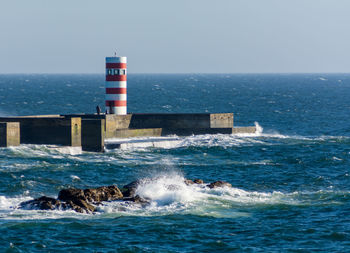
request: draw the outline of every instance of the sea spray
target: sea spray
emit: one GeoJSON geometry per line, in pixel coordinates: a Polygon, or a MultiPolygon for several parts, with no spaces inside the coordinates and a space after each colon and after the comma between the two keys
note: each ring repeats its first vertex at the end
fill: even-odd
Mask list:
{"type": "Polygon", "coordinates": [[[254,122],[256,129],[255,135],[259,136],[260,135],[263,133],[263,127],[259,125],[259,123],[258,122],[254,122]]]}
{"type": "Polygon", "coordinates": [[[142,197],[150,200],[155,203],[159,206],[167,205],[171,204],[175,202],[183,204],[188,202],[199,201],[202,197],[200,193],[193,187],[185,184],[185,178],[181,175],[173,173],[168,175],[164,175],[152,179],[142,180],[141,181],[136,191],[136,194],[142,197]]]}

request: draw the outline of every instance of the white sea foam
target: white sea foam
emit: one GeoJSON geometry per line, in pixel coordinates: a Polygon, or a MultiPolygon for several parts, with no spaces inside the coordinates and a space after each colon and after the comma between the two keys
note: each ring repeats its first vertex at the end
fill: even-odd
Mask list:
{"type": "Polygon", "coordinates": [[[74,181],[80,181],[81,180],[78,176],[74,175],[71,175],[70,178],[74,181]]]}
{"type": "Polygon", "coordinates": [[[107,151],[108,153],[109,149],[108,148],[115,146],[119,149],[125,150],[140,149],[151,148],[149,147],[156,148],[171,148],[178,147],[181,142],[180,138],[176,136],[169,136],[165,137],[145,137],[123,138],[124,139],[114,138],[108,139],[104,142],[106,143],[107,151]]]}
{"type": "Polygon", "coordinates": [[[7,210],[11,209],[15,207],[20,203],[27,200],[31,199],[31,198],[27,196],[23,196],[17,197],[9,198],[5,196],[0,196],[0,210],[7,210]]]}
{"type": "MultiPolygon", "coordinates": [[[[278,191],[266,192],[249,191],[233,187],[227,187],[211,189],[203,185],[194,184],[189,186],[184,183],[185,178],[181,175],[174,172],[151,178],[142,179],[135,193],[151,202],[146,206],[137,205],[123,202],[109,202],[99,208],[100,213],[119,213],[123,215],[137,215],[141,216],[166,215],[176,213],[188,214],[206,216],[233,218],[239,216],[249,216],[249,210],[252,208],[259,208],[267,206],[280,205],[290,205],[294,206],[313,205],[315,201],[319,201],[319,195],[325,195],[330,197],[325,199],[323,204],[334,203],[331,196],[338,193],[331,191],[305,192],[282,193],[278,191]],[[245,207],[247,211],[242,211],[245,207]]],[[[340,194],[350,194],[349,192],[340,194]]]]}
{"type": "Polygon", "coordinates": [[[73,155],[78,155],[82,154],[82,148],[80,147],[61,146],[51,145],[47,145],[48,148],[52,151],[57,152],[62,154],[73,155]]]}
{"type": "Polygon", "coordinates": [[[261,203],[280,203],[284,201],[281,197],[285,195],[283,193],[277,192],[268,193],[252,192],[233,187],[225,187],[210,189],[204,184],[200,184],[186,185],[184,181],[184,177],[173,172],[169,174],[160,176],[155,178],[142,180],[137,189],[136,194],[144,198],[151,200],[154,206],[158,206],[158,207],[170,205],[175,203],[184,205],[191,204],[199,204],[204,202],[209,205],[218,202],[222,203],[223,202],[234,204],[261,203]]]}
{"type": "Polygon", "coordinates": [[[58,158],[60,159],[65,157],[62,155],[69,155],[73,156],[77,155],[82,154],[82,152],[81,147],[70,147],[66,146],[48,145],[25,144],[23,144],[19,145],[21,146],[15,147],[9,147],[9,151],[10,150],[17,155],[23,157],[44,157],[58,158]]]}
{"type": "Polygon", "coordinates": [[[233,134],[233,136],[238,137],[257,137],[262,136],[263,131],[263,127],[257,122],[254,122],[255,127],[256,129],[255,133],[241,133],[233,134]]]}

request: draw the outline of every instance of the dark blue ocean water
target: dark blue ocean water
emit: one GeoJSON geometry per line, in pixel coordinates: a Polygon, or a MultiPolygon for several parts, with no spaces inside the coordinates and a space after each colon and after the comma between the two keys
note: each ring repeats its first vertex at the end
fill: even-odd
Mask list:
{"type": "MultiPolygon", "coordinates": [[[[77,152],[69,148],[64,150],[38,145],[24,145],[14,148],[0,148],[0,252],[6,252],[115,252],[311,252],[350,252],[350,74],[246,75],[232,74],[142,75],[128,75],[128,112],[235,112],[235,125],[253,125],[255,121],[264,130],[252,135],[208,135],[181,137],[181,143],[167,148],[131,148],[120,150],[108,150],[104,153],[77,152]],[[20,202],[44,195],[56,197],[60,189],[68,187],[94,187],[113,184],[120,186],[141,178],[154,179],[137,190],[139,194],[152,200],[151,206],[145,207],[124,205],[118,202],[105,203],[96,214],[80,214],[68,211],[47,211],[21,210],[16,207],[20,202]],[[225,180],[233,184],[232,188],[210,190],[196,186],[187,186],[182,183],[184,178],[201,178],[206,182],[225,180]],[[175,189],[167,185],[178,185],[175,189]]],[[[42,114],[93,113],[97,104],[104,105],[104,75],[0,75],[0,116],[42,114]]]]}

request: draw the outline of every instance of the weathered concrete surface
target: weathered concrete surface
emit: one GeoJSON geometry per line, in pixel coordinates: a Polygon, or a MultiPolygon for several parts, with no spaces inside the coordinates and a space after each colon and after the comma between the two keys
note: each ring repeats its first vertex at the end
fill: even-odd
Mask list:
{"type": "Polygon", "coordinates": [[[188,113],[184,114],[174,113],[170,114],[166,113],[150,113],[146,114],[111,115],[105,115],[106,121],[106,138],[124,138],[142,136],[162,136],[174,134],[181,135],[204,134],[213,134],[218,133],[231,134],[233,125],[233,113],[219,113],[215,114],[205,113],[188,113]],[[157,130],[147,131],[144,129],[159,129],[157,130]]]}
{"type": "Polygon", "coordinates": [[[82,144],[82,150],[85,151],[102,152],[104,151],[105,139],[105,120],[103,119],[83,119],[82,122],[81,140],[82,144]]]}
{"type": "Polygon", "coordinates": [[[106,123],[106,138],[113,138],[117,137],[116,134],[116,130],[119,129],[128,129],[130,125],[130,121],[132,116],[132,114],[124,115],[119,115],[107,114],[109,115],[105,115],[106,123]]]}
{"type": "Polygon", "coordinates": [[[81,146],[82,137],[81,136],[81,118],[75,117],[66,119],[68,122],[68,126],[70,123],[70,132],[68,128],[69,133],[70,137],[69,135],[70,145],[68,146],[81,146]]]}
{"type": "Polygon", "coordinates": [[[194,129],[188,128],[164,128],[162,132],[162,134],[163,136],[170,135],[187,136],[194,135],[213,134],[232,134],[233,129],[232,127],[230,128],[192,128],[194,129]]]}
{"type": "Polygon", "coordinates": [[[184,129],[188,128],[193,129],[202,129],[215,127],[216,128],[228,128],[233,127],[233,114],[231,113],[216,114],[204,113],[192,113],[182,114],[178,113],[174,114],[167,114],[132,114],[130,122],[129,128],[159,128],[180,129],[184,129]]]}
{"type": "Polygon", "coordinates": [[[144,129],[119,129],[115,130],[114,137],[117,138],[127,138],[136,137],[155,136],[161,136],[162,134],[162,128],[146,128],[144,129]]]}
{"type": "Polygon", "coordinates": [[[232,130],[232,134],[252,134],[256,133],[256,127],[254,126],[250,126],[252,127],[234,127],[232,130]]]}
{"type": "Polygon", "coordinates": [[[0,122],[0,147],[19,146],[20,144],[20,127],[19,122],[0,122]]]}
{"type": "Polygon", "coordinates": [[[210,127],[213,128],[232,128],[234,124],[234,118],[233,113],[217,113],[213,114],[210,114],[210,127]]]}
{"type": "Polygon", "coordinates": [[[7,122],[20,122],[20,142],[30,144],[52,144],[68,146],[81,146],[81,118],[77,117],[66,118],[64,117],[47,117],[32,116],[28,117],[12,117],[0,118],[0,121],[7,122]]]}

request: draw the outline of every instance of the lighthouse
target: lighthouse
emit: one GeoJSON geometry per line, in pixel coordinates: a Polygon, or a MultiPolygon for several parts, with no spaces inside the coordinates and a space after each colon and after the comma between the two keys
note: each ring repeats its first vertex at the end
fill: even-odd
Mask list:
{"type": "Polygon", "coordinates": [[[119,57],[116,56],[112,57],[106,57],[106,96],[105,101],[106,111],[108,114],[127,115],[127,57],[119,57]]]}

